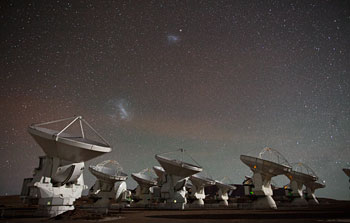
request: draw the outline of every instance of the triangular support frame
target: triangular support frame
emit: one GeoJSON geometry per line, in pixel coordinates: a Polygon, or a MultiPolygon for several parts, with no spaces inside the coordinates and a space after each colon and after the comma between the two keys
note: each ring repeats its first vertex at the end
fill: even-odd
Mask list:
{"type": "Polygon", "coordinates": [[[73,117],[61,119],[53,121],[42,123],[36,124],[32,124],[32,126],[36,127],[46,125],[53,124],[61,122],[66,122],[64,121],[72,120],[69,124],[64,127],[63,129],[53,136],[54,137],[57,142],[59,137],[63,132],[64,132],[71,126],[76,122],[79,121],[80,128],[81,132],[82,138],[85,138],[85,134],[83,126],[83,122],[97,135],[99,139],[100,139],[108,146],[110,146],[108,142],[89,124],[82,116],[73,116],[73,117]]]}

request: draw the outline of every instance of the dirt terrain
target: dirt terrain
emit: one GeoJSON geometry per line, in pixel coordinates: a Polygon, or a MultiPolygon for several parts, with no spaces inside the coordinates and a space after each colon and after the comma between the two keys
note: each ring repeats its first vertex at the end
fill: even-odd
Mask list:
{"type": "Polygon", "coordinates": [[[47,218],[32,216],[35,208],[22,205],[18,196],[8,196],[6,197],[0,197],[0,222],[55,222],[59,223],[64,222],[73,222],[77,223],[84,222],[110,222],[131,223],[152,222],[157,223],[170,222],[202,222],[200,223],[212,222],[283,222],[287,223],[292,222],[350,222],[350,201],[338,201],[325,199],[321,200],[320,205],[306,208],[292,208],[284,207],[277,210],[248,210],[226,209],[210,209],[186,210],[182,211],[176,210],[150,210],[138,208],[128,208],[120,210],[113,210],[107,215],[102,216],[83,209],[78,207],[73,211],[66,212],[60,216],[51,219],[47,218]]]}

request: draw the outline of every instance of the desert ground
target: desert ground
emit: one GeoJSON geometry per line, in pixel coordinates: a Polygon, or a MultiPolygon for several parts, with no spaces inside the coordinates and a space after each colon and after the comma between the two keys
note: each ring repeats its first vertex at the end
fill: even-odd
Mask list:
{"type": "Polygon", "coordinates": [[[35,217],[33,214],[36,207],[34,206],[29,207],[22,204],[18,196],[5,196],[0,198],[0,222],[73,222],[77,223],[84,222],[103,222],[138,223],[144,222],[161,223],[165,222],[169,223],[176,222],[200,222],[202,223],[211,222],[282,222],[286,223],[293,222],[350,222],[350,201],[339,201],[327,199],[320,199],[320,205],[301,208],[284,207],[277,210],[257,210],[219,209],[192,209],[180,211],[181,210],[152,210],[140,208],[135,208],[113,209],[106,215],[99,215],[78,206],[76,210],[67,212],[54,218],[35,217]]]}

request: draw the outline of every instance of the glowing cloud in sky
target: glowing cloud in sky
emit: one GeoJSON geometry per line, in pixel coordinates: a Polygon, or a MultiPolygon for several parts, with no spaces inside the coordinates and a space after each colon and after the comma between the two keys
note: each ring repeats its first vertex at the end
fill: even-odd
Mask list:
{"type": "Polygon", "coordinates": [[[181,41],[180,40],[179,36],[173,35],[168,35],[167,38],[169,44],[173,44],[179,42],[177,41],[181,41]]]}
{"type": "Polygon", "coordinates": [[[120,103],[117,105],[119,109],[119,114],[121,119],[123,120],[127,120],[129,118],[129,114],[128,113],[124,107],[125,106],[121,103],[120,103]]]}
{"type": "Polygon", "coordinates": [[[110,99],[106,104],[105,108],[108,116],[112,118],[113,120],[118,121],[130,121],[132,118],[132,113],[130,108],[130,104],[127,100],[123,99],[110,99]]]}

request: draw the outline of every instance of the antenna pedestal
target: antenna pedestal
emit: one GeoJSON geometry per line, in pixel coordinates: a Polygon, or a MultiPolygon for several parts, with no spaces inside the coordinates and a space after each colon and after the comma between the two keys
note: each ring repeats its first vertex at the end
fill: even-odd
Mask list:
{"type": "Polygon", "coordinates": [[[218,194],[215,199],[219,201],[219,205],[226,206],[228,206],[228,191],[235,188],[234,186],[225,184],[220,181],[215,181],[215,183],[219,190],[218,189],[218,194]]]}
{"type": "Polygon", "coordinates": [[[244,155],[241,155],[240,158],[243,163],[250,167],[250,168],[253,173],[252,179],[253,187],[251,192],[250,190],[250,194],[256,196],[256,200],[253,201],[253,207],[266,209],[266,208],[277,209],[276,204],[272,197],[273,193],[271,186],[271,178],[275,176],[281,175],[287,173],[291,171],[291,166],[287,165],[288,163],[282,155],[278,152],[270,148],[264,148],[262,152],[259,155],[260,158],[244,155]],[[265,152],[266,152],[274,156],[277,162],[275,162],[261,158],[265,152]]]}
{"type": "Polygon", "coordinates": [[[228,191],[224,191],[221,189],[219,189],[217,199],[219,201],[219,205],[226,206],[228,206],[228,191]]]}
{"type": "Polygon", "coordinates": [[[254,187],[252,190],[256,196],[272,196],[273,194],[273,192],[271,186],[271,180],[272,176],[270,175],[257,172],[254,172],[252,177],[252,181],[253,181],[254,187]]]}
{"type": "Polygon", "coordinates": [[[252,181],[254,186],[252,189],[253,194],[257,196],[257,201],[256,199],[253,203],[253,208],[264,209],[269,208],[273,209],[277,209],[276,203],[275,202],[272,197],[273,193],[271,186],[271,181],[272,175],[260,173],[258,172],[253,172],[252,181]]]}
{"type": "Polygon", "coordinates": [[[317,180],[318,179],[316,175],[312,169],[305,164],[298,162],[299,163],[292,164],[293,170],[290,172],[285,174],[290,180],[289,187],[291,191],[289,195],[292,199],[291,205],[294,206],[307,206],[308,204],[303,195],[303,186],[311,183],[317,180]]]}
{"type": "Polygon", "coordinates": [[[319,202],[314,193],[314,190],[311,189],[307,187],[306,190],[306,198],[308,202],[308,203],[313,204],[319,204],[319,202]]]}
{"type": "Polygon", "coordinates": [[[116,190],[114,188],[114,183],[112,184],[108,183],[110,182],[105,182],[98,179],[97,179],[94,185],[90,188],[89,193],[89,197],[96,201],[91,205],[100,213],[108,213],[108,209],[110,208],[111,203],[115,198],[116,194],[116,190]]]}
{"type": "Polygon", "coordinates": [[[319,204],[319,203],[314,193],[316,189],[325,188],[326,186],[325,184],[320,182],[315,181],[313,182],[309,182],[305,184],[306,188],[306,199],[307,199],[309,203],[319,204]]]}
{"type": "Polygon", "coordinates": [[[76,199],[80,198],[83,190],[86,189],[82,175],[84,167],[84,162],[111,151],[109,144],[80,116],[53,121],[29,126],[28,131],[47,156],[40,157],[39,167],[34,170],[33,178],[24,180],[21,194],[24,199],[24,203],[39,204],[38,215],[42,215],[52,217],[56,216],[66,211],[74,209],[73,203],[76,199]],[[82,123],[84,123],[104,142],[99,142],[92,140],[86,138],[82,123]],[[42,127],[44,125],[48,125],[67,121],[70,120],[69,124],[59,131],[42,127]],[[71,127],[74,123],[78,123],[81,131],[81,136],[74,136],[67,133],[66,130],[71,127]]]}
{"type": "MultiPolygon", "coordinates": [[[[164,173],[165,181],[161,187],[161,199],[166,202],[164,206],[165,208],[176,209],[184,209],[187,202],[186,195],[187,192],[185,186],[188,179],[191,175],[201,172],[202,168],[198,166],[181,161],[173,159],[168,158],[160,155],[156,155],[155,157],[165,171],[164,173]]],[[[159,171],[155,169],[157,176],[159,171]]],[[[181,149],[182,155],[183,155],[184,150],[181,149]]]]}
{"type": "Polygon", "coordinates": [[[205,193],[205,187],[211,185],[215,185],[215,182],[212,180],[208,178],[204,177],[200,175],[195,174],[190,177],[190,179],[192,183],[191,191],[189,193],[189,197],[195,200],[192,203],[193,205],[198,206],[204,206],[204,200],[206,196],[205,193]]]}
{"type": "Polygon", "coordinates": [[[307,201],[304,199],[303,194],[303,190],[302,192],[303,185],[304,185],[302,181],[295,180],[291,180],[290,185],[291,190],[292,190],[290,195],[292,199],[291,205],[294,206],[305,206],[307,205],[307,201]]]}
{"type": "Polygon", "coordinates": [[[186,194],[186,190],[185,185],[189,177],[185,178],[168,174],[165,175],[166,181],[162,186],[161,189],[161,198],[166,201],[166,208],[175,209],[179,209],[183,210],[185,207],[186,202],[187,204],[186,194]]]}
{"type": "Polygon", "coordinates": [[[150,174],[153,172],[147,168],[138,173],[132,173],[131,175],[134,180],[138,183],[138,185],[136,189],[135,198],[137,205],[145,207],[151,204],[153,199],[154,191],[155,186],[157,185],[157,181],[151,175],[147,175],[146,173],[150,174]]]}
{"type": "Polygon", "coordinates": [[[191,189],[191,192],[189,194],[190,197],[194,199],[195,199],[192,204],[200,206],[204,206],[205,193],[204,188],[205,185],[196,185],[194,184],[191,189]]]}
{"type": "Polygon", "coordinates": [[[89,192],[89,197],[96,201],[92,204],[92,207],[97,211],[95,212],[107,214],[111,206],[113,201],[122,202],[126,200],[125,194],[127,193],[125,181],[115,187],[114,188],[114,184],[112,185],[108,185],[106,188],[105,182],[99,181],[101,180],[96,180],[95,184],[92,187],[89,192]]]}
{"type": "Polygon", "coordinates": [[[80,198],[83,190],[86,189],[82,174],[84,167],[84,162],[67,164],[67,161],[63,161],[57,158],[53,158],[46,156],[39,157],[39,166],[34,170],[34,174],[30,181],[25,179],[22,190],[22,198],[25,204],[38,204],[39,206],[36,215],[41,216],[54,217],[66,211],[75,209],[74,208],[73,204],[76,199],[80,198]]]}
{"type": "Polygon", "coordinates": [[[326,185],[315,182],[311,182],[307,184],[306,185],[306,191],[305,195],[306,199],[307,200],[309,204],[319,204],[319,202],[316,197],[314,193],[315,193],[315,190],[320,188],[324,188],[325,186],[326,185]]]}
{"type": "Polygon", "coordinates": [[[291,190],[292,188],[291,195],[294,197],[303,197],[303,193],[302,190],[303,186],[303,182],[298,181],[294,180],[291,180],[290,185],[291,190]]]}
{"type": "Polygon", "coordinates": [[[105,214],[107,214],[110,208],[111,208],[112,202],[118,202],[116,203],[125,202],[127,199],[128,191],[127,191],[125,182],[121,182],[117,185],[116,186],[112,185],[106,185],[106,182],[101,181],[97,179],[95,183],[92,187],[89,192],[89,197],[96,201],[92,204],[92,208],[94,208],[95,212],[105,214]]]}
{"type": "Polygon", "coordinates": [[[139,185],[136,188],[136,192],[135,197],[138,201],[137,200],[137,204],[140,204],[142,206],[146,206],[150,204],[151,204],[152,198],[151,188],[149,187],[143,187],[139,185]]]}

